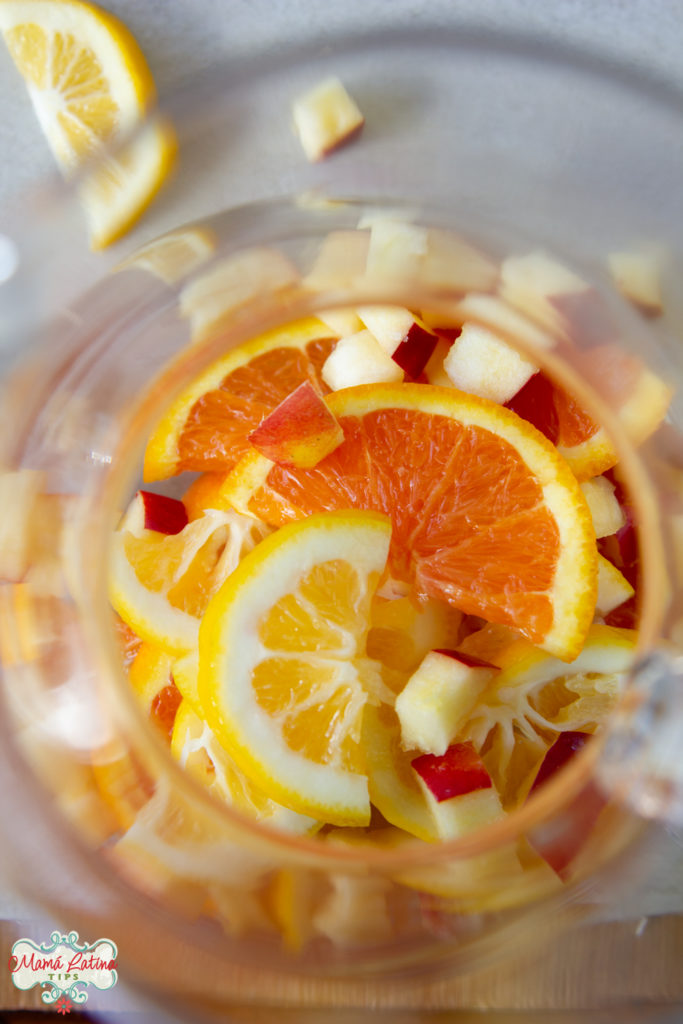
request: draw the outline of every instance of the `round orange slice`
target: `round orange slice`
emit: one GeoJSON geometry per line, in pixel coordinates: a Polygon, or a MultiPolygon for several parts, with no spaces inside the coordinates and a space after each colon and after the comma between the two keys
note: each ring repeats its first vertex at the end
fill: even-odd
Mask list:
{"type": "Polygon", "coordinates": [[[516,628],[534,644],[568,661],[579,653],[594,613],[597,589],[597,551],[590,513],[575,478],[559,453],[534,427],[499,405],[455,390],[419,384],[356,386],[329,396],[326,401],[346,433],[343,444],[311,470],[279,467],[256,452],[248,453],[226,480],[222,494],[235,508],[277,526],[322,510],[356,507],[382,512],[392,517],[393,529],[389,566],[392,577],[408,582],[418,598],[436,597],[469,614],[516,628]]]}
{"type": "Polygon", "coordinates": [[[144,480],[150,481],[160,480],[184,471],[229,471],[249,448],[248,436],[269,413],[300,384],[309,379],[321,391],[328,391],[320,375],[321,367],[337,341],[329,329],[318,319],[309,318],[266,333],[233,350],[212,365],[183,391],[167,409],[148,442],[144,463],[144,480]]]}

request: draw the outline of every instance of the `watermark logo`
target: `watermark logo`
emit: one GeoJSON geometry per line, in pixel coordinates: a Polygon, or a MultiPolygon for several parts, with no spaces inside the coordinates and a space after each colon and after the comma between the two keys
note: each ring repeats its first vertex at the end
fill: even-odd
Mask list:
{"type": "Polygon", "coordinates": [[[82,1005],[88,998],[87,987],[92,985],[101,990],[111,989],[118,980],[116,968],[117,947],[110,939],[102,938],[91,944],[79,943],[79,934],[74,931],[65,934],[54,931],[49,942],[38,945],[30,939],[22,938],[14,943],[9,960],[9,967],[14,985],[21,990],[28,990],[37,985],[43,986],[41,998],[44,1003],[53,1007],[62,1015],[69,1013],[74,1005],[82,1005]]]}

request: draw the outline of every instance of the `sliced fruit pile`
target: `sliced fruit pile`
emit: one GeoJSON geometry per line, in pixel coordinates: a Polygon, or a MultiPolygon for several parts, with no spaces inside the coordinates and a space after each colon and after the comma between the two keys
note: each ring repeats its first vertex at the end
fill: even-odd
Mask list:
{"type": "MultiPolygon", "coordinates": [[[[537,254],[497,268],[462,242],[451,242],[452,270],[478,290],[465,290],[449,322],[394,305],[330,311],[271,331],[231,351],[189,384],[164,413],[146,447],[145,481],[156,482],[190,471],[198,474],[180,499],[138,491],[113,540],[110,587],[124,652],[137,650],[129,670],[132,685],[170,743],[172,755],[217,798],[270,826],[327,837],[389,835],[393,843],[448,840],[503,818],[557,771],[602,724],[617,700],[636,646],[636,614],[640,571],[633,517],[610,438],[573,397],[537,367],[531,353],[553,346],[573,352],[588,378],[608,375],[613,408],[636,443],[654,431],[666,411],[669,391],[660,380],[607,339],[604,324],[583,355],[580,333],[596,325],[600,302],[593,290],[553,261],[537,254]]],[[[488,872],[504,866],[515,878],[565,874],[574,856],[514,845],[475,876],[454,872],[438,881],[423,872],[400,879],[409,886],[459,897],[469,884],[482,894],[488,872]]],[[[373,259],[395,261],[384,225],[373,259]]],[[[330,268],[333,237],[323,245],[312,276],[330,268]]],[[[427,244],[418,257],[434,275],[427,244]]],[[[372,254],[372,228],[363,259],[372,254]]]]}

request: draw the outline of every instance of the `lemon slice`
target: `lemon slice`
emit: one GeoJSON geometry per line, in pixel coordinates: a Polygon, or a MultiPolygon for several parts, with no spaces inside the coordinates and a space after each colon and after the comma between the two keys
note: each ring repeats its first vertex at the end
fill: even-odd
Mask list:
{"type": "Polygon", "coordinates": [[[471,740],[482,755],[507,808],[525,797],[547,750],[560,731],[594,732],[614,706],[625,686],[626,674],[634,660],[638,632],[595,623],[590,627],[583,649],[577,658],[568,664],[550,656],[521,638],[510,644],[498,662],[502,666],[478,701],[469,719],[458,734],[459,740],[471,740]]]}
{"type": "Polygon", "coordinates": [[[363,711],[367,702],[392,698],[381,678],[381,666],[365,654],[371,600],[385,566],[392,528],[386,516],[372,512],[346,511],[319,515],[284,527],[264,540],[241,563],[209,603],[200,627],[199,694],[209,726],[242,771],[273,799],[302,814],[340,825],[368,824],[370,808],[361,737],[363,711]]]}
{"type": "Polygon", "coordinates": [[[320,824],[312,818],[298,814],[278,804],[262,792],[236,767],[209,728],[195,712],[189,702],[183,701],[177,712],[172,736],[171,747],[172,754],[191,775],[219,798],[242,812],[247,816],[289,832],[303,833],[315,830],[320,824]]]}
{"type": "Polygon", "coordinates": [[[257,520],[229,511],[210,510],[176,534],[168,535],[144,528],[140,501],[137,495],[112,540],[109,586],[111,601],[121,618],[143,639],[177,655],[189,652],[197,647],[200,618],[211,596],[237,565],[241,557],[259,541],[267,530],[257,520]]]}
{"type": "MultiPolygon", "coordinates": [[[[4,0],[0,5],[0,28],[13,60],[25,80],[38,120],[62,172],[68,177],[106,146],[115,146],[143,117],[156,96],[154,82],[137,43],[125,26],[108,12],[78,0],[4,0]]],[[[176,148],[174,135],[169,126],[160,122],[150,126],[131,143],[107,159],[80,187],[89,224],[93,248],[101,248],[118,239],[143,212],[164,180],[172,164],[176,148]]]]}

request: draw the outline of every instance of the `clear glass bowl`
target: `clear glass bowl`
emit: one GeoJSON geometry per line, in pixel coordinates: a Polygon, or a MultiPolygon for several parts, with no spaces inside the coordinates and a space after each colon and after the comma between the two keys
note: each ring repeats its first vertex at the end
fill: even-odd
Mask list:
{"type": "MultiPolygon", "coordinates": [[[[219,804],[178,767],[142,713],[120,668],[107,597],[106,572],[110,532],[139,479],[144,440],[161,411],[187,379],[229,348],[271,326],[322,309],[364,302],[395,302],[449,316],[462,293],[417,279],[270,290],[267,281],[200,342],[189,346],[190,326],[182,314],[182,289],[226,259],[258,246],[278,249],[305,276],[321,240],[332,230],[355,230],[360,211],[379,207],[408,210],[416,223],[452,228],[497,257],[542,246],[572,265],[599,291],[621,343],[675,387],[681,383],[680,302],[673,285],[681,268],[680,109],[665,87],[616,66],[603,69],[579,54],[491,34],[439,30],[337,40],[331,52],[309,49],[217,73],[165,105],[181,139],[179,171],[135,238],[182,226],[207,242],[193,262],[176,265],[161,279],[147,248],[120,260],[107,272],[82,250],[76,192],[50,188],[16,215],[20,270],[3,286],[6,371],[3,393],[2,465],[41,471],[43,494],[69,494],[43,545],[40,573],[21,574],[2,587],[3,712],[0,781],[5,817],[20,824],[6,844],[5,859],[18,885],[81,933],[115,935],[122,969],[157,993],[218,1006],[238,997],[277,1002],[295,978],[299,992],[320,993],[329,980],[349,992],[369,977],[400,988],[427,974],[466,972],[591,915],[590,887],[606,864],[614,871],[644,832],[641,814],[675,817],[680,809],[680,769],[675,763],[683,716],[675,685],[681,637],[681,566],[664,555],[680,522],[680,395],[675,395],[668,427],[637,452],[619,428],[607,381],[591,380],[567,354],[532,352],[544,368],[567,383],[612,434],[636,507],[643,574],[639,669],[635,672],[612,725],[550,783],[505,821],[448,844],[422,849],[327,843],[273,833],[219,804]],[[307,166],[286,124],[290,99],[327,73],[339,73],[367,116],[365,137],[318,167],[307,166]],[[647,240],[664,251],[664,316],[648,322],[613,293],[604,266],[606,253],[647,240]],[[533,856],[534,843],[577,836],[596,784],[617,793],[586,840],[565,884],[533,856]],[[665,738],[673,757],[656,760],[665,738]]],[[[46,531],[34,505],[29,528],[46,531]]],[[[20,486],[7,497],[19,509],[20,486]]]]}

